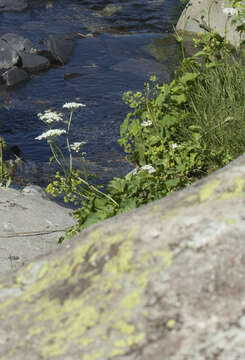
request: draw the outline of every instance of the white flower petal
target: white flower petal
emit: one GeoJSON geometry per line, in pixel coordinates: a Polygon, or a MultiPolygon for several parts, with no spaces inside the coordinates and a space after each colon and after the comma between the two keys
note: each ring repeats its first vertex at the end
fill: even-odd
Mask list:
{"type": "Polygon", "coordinates": [[[86,105],[81,103],[71,102],[69,103],[65,103],[63,106],[63,108],[65,108],[69,109],[74,110],[80,107],[86,107],[86,105]]]}
{"type": "Polygon", "coordinates": [[[74,143],[70,145],[70,147],[73,151],[78,152],[79,152],[80,148],[88,142],[74,142],[74,143]]]}
{"type": "Polygon", "coordinates": [[[156,169],[150,164],[146,165],[145,165],[140,168],[140,170],[143,170],[148,171],[149,174],[155,173],[156,171],[156,169]]]}
{"type": "Polygon", "coordinates": [[[148,127],[152,126],[152,121],[148,120],[150,121],[145,121],[141,123],[141,126],[144,127],[148,127]]]}
{"type": "Polygon", "coordinates": [[[63,129],[51,129],[43,133],[34,139],[38,140],[47,139],[48,139],[56,137],[66,133],[67,132],[63,129]]]}

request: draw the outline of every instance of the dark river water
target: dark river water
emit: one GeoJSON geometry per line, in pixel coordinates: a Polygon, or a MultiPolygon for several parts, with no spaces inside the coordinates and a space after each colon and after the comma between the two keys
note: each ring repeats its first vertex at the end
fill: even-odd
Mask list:
{"type": "MultiPolygon", "coordinates": [[[[168,81],[178,61],[179,50],[171,33],[181,11],[180,0],[102,0],[61,0],[45,1],[31,0],[29,9],[22,13],[0,13],[0,35],[9,32],[15,32],[32,40],[36,47],[48,34],[92,33],[97,35],[76,40],[74,53],[69,63],[63,67],[52,68],[46,73],[31,76],[31,80],[12,89],[0,88],[0,133],[10,146],[17,145],[22,151],[25,161],[20,172],[23,181],[45,185],[54,171],[54,167],[48,168],[50,152],[46,142],[33,139],[47,129],[36,114],[50,108],[57,111],[62,111],[62,105],[66,102],[76,101],[84,103],[86,107],[78,110],[74,115],[71,131],[71,141],[87,141],[83,149],[86,150],[89,167],[101,177],[101,182],[105,183],[114,176],[126,174],[131,168],[125,160],[123,151],[117,143],[121,124],[128,110],[122,99],[123,92],[130,90],[141,90],[150,75],[155,74],[160,80],[168,81]]],[[[60,144],[65,150],[65,142],[60,144]]]]}

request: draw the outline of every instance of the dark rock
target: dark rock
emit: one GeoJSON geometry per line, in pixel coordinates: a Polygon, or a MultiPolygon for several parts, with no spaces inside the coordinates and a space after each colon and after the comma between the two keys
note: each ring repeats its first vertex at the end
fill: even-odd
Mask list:
{"type": "Polygon", "coordinates": [[[13,67],[13,68],[5,72],[2,76],[5,81],[7,86],[13,86],[18,84],[28,79],[28,74],[23,70],[17,67],[13,67]]]}
{"type": "Polygon", "coordinates": [[[43,44],[47,47],[47,50],[50,54],[50,58],[51,62],[61,63],[62,65],[68,63],[72,55],[72,54],[74,47],[74,42],[72,39],[65,35],[49,35],[47,39],[43,40],[43,44]]]}
{"type": "Polygon", "coordinates": [[[12,67],[13,65],[17,64],[18,60],[19,60],[19,56],[16,50],[15,50],[8,45],[7,42],[1,39],[0,40],[0,69],[8,69],[12,67]]]}
{"type": "Polygon", "coordinates": [[[48,59],[42,56],[34,54],[29,54],[24,52],[21,54],[22,68],[29,72],[37,72],[48,69],[50,67],[50,63],[48,59]]]}
{"type": "Polygon", "coordinates": [[[28,6],[26,0],[0,0],[0,12],[7,11],[17,11],[17,12],[25,10],[28,6]]]}
{"type": "Polygon", "coordinates": [[[14,33],[8,33],[0,37],[2,40],[6,41],[9,46],[19,53],[20,52],[26,51],[27,52],[31,52],[34,48],[34,46],[32,42],[28,39],[24,38],[24,37],[14,33]]]}

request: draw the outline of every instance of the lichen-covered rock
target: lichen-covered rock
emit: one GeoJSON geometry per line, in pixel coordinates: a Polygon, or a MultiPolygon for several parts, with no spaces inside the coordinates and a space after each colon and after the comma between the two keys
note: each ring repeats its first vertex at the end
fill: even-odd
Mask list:
{"type": "Polygon", "coordinates": [[[18,360],[34,359],[125,360],[205,360],[209,359],[236,360],[245,358],[245,245],[245,157],[243,156],[229,166],[194,184],[189,188],[129,213],[98,224],[86,230],[66,244],[71,247],[39,259],[0,281],[0,360],[18,360]]]}

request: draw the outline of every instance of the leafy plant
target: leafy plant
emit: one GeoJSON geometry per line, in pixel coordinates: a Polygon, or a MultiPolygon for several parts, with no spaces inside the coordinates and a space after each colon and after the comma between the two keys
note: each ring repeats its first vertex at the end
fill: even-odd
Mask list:
{"type": "MultiPolygon", "coordinates": [[[[174,80],[168,84],[162,84],[157,82],[155,77],[151,77],[150,82],[146,83],[143,91],[138,91],[134,93],[130,91],[124,94],[124,100],[131,110],[127,115],[121,126],[119,144],[124,147],[129,161],[135,165],[135,169],[123,178],[114,178],[108,185],[106,194],[88,183],[86,173],[82,174],[77,170],[72,168],[72,158],[64,170],[63,174],[57,173],[56,178],[48,187],[48,191],[53,194],[64,193],[65,201],[75,202],[79,206],[74,212],[74,217],[77,221],[76,225],[68,231],[67,237],[96,222],[138,207],[155,199],[159,199],[173,191],[181,189],[196,180],[225,165],[244,151],[245,147],[245,135],[244,114],[245,91],[243,85],[245,81],[245,71],[234,50],[226,40],[211,29],[207,34],[199,34],[198,38],[194,40],[198,52],[193,56],[183,59],[181,65],[175,72],[174,80]]],[[[53,159],[57,160],[61,153],[52,142],[53,159]]],[[[61,169],[66,160],[61,155],[61,169]]],[[[67,149],[72,149],[67,139],[67,149]]]]}

